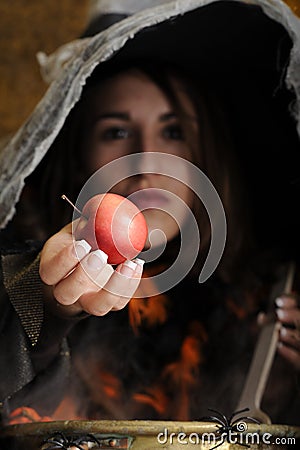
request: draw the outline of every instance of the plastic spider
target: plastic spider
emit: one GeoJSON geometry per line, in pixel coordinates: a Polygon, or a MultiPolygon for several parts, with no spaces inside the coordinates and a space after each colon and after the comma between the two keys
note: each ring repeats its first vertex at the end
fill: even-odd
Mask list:
{"type": "MultiPolygon", "coordinates": [[[[260,424],[260,421],[254,418],[246,416],[239,417],[237,420],[232,421],[236,415],[250,410],[247,408],[235,412],[228,418],[223,414],[218,411],[209,408],[209,411],[215,412],[216,416],[210,416],[202,417],[201,420],[204,421],[217,422],[216,426],[218,427],[217,434],[220,435],[217,439],[222,439],[222,441],[211,449],[209,450],[213,450],[223,444],[224,440],[229,443],[233,433],[237,433],[246,431],[246,424],[243,423],[243,420],[252,422],[260,424]]],[[[250,445],[239,442],[239,445],[250,448],[250,445]]]]}
{"type": "Polygon", "coordinates": [[[90,434],[74,437],[67,436],[60,432],[57,432],[43,441],[43,449],[46,450],[69,450],[72,446],[80,450],[85,450],[82,446],[83,444],[90,443],[96,444],[100,449],[100,443],[94,435],[90,434]]]}

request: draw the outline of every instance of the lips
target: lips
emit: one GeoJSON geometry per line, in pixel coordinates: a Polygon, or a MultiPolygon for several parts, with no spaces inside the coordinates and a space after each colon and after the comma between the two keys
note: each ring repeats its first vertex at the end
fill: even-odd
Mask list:
{"type": "Polygon", "coordinates": [[[161,209],[168,204],[170,200],[165,192],[165,191],[155,188],[144,189],[139,191],[133,192],[129,197],[132,202],[135,203],[138,208],[142,210],[152,208],[157,208],[161,209]]]}

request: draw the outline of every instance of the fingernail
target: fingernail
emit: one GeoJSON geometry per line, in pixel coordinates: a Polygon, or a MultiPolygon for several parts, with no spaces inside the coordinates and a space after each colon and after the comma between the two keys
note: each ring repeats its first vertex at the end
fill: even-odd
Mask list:
{"type": "Polygon", "coordinates": [[[259,325],[263,325],[264,321],[266,317],[266,314],[263,312],[259,312],[257,316],[257,322],[259,325]]]}
{"type": "Polygon", "coordinates": [[[137,274],[141,274],[143,272],[143,268],[145,261],[145,260],[138,258],[136,258],[132,261],[137,265],[135,271],[137,274]]]}
{"type": "Polygon", "coordinates": [[[80,260],[83,258],[90,252],[91,248],[90,244],[86,241],[85,240],[81,240],[79,241],[75,241],[74,245],[73,250],[74,255],[80,260]]]}
{"type": "Polygon", "coordinates": [[[283,337],[287,335],[287,331],[285,327],[281,327],[280,332],[280,333],[283,337]]]}
{"type": "Polygon", "coordinates": [[[90,254],[87,259],[86,263],[87,267],[93,270],[98,270],[102,268],[107,262],[108,256],[106,253],[99,249],[90,254]]]}
{"type": "Polygon", "coordinates": [[[132,276],[135,271],[137,267],[137,264],[134,262],[130,260],[125,260],[127,261],[123,262],[120,268],[120,273],[128,277],[132,277],[132,276]]]}
{"type": "Polygon", "coordinates": [[[285,314],[284,311],[280,310],[282,309],[278,309],[277,308],[276,313],[279,319],[284,319],[285,314]]]}
{"type": "Polygon", "coordinates": [[[280,298],[280,297],[276,299],[275,302],[278,307],[282,307],[284,306],[284,302],[282,298],[280,298]]]}

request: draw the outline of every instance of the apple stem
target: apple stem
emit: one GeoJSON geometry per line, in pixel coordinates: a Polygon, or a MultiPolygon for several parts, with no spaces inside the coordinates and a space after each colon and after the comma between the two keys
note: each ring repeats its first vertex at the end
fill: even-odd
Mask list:
{"type": "Polygon", "coordinates": [[[64,193],[61,197],[62,199],[66,201],[72,206],[75,211],[76,211],[83,217],[87,220],[89,219],[87,217],[83,215],[82,211],[79,210],[71,201],[64,193]]]}

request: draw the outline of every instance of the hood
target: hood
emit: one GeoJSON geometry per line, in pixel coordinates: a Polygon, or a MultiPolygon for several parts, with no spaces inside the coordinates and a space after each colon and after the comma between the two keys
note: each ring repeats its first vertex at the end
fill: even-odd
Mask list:
{"type": "Polygon", "coordinates": [[[300,124],[299,112],[300,92],[300,20],[282,0],[215,1],[211,0],[153,1],[154,6],[149,8],[149,2],[142,2],[146,8],[134,13],[131,9],[128,15],[121,11],[122,19],[92,37],[78,39],[62,47],[49,57],[41,52],[38,56],[43,76],[50,84],[46,93],[29,118],[0,152],[0,227],[4,228],[13,216],[27,176],[31,174],[47,152],[63,125],[70,111],[79,99],[86,81],[97,66],[112,58],[158,58],[171,62],[175,61],[212,79],[216,85],[228,91],[228,97],[243,102],[246,122],[244,138],[248,143],[248,150],[242,157],[246,167],[248,163],[261,165],[261,174],[270,167],[270,161],[275,158],[272,179],[274,183],[283,167],[288,176],[281,178],[287,186],[297,182],[300,124]],[[284,130],[278,140],[276,136],[277,127],[268,125],[264,128],[264,120],[272,107],[259,106],[262,98],[264,105],[270,105],[274,97],[278,98],[275,123],[282,124],[284,130]],[[249,146],[254,122],[261,128],[255,142],[263,135],[262,142],[266,143],[265,154],[261,156],[262,146],[253,144],[253,154],[249,155],[249,146]],[[281,142],[279,151],[272,149],[272,142],[281,142]],[[290,163],[285,169],[280,153],[290,163]],[[268,145],[270,126],[274,135],[268,145]]]}

